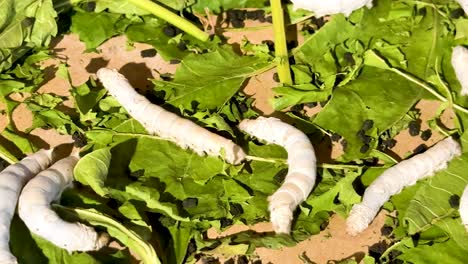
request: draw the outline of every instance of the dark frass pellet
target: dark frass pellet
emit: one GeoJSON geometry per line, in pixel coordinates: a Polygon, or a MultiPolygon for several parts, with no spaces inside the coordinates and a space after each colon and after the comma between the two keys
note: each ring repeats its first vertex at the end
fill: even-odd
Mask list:
{"type": "Polygon", "coordinates": [[[170,25],[168,25],[163,28],[163,30],[164,34],[169,37],[175,37],[177,34],[177,30],[174,26],[170,25]]]}
{"type": "Polygon", "coordinates": [[[416,154],[420,154],[425,152],[428,148],[425,144],[422,144],[420,145],[414,149],[413,153],[416,154]]]}
{"type": "Polygon", "coordinates": [[[367,144],[363,144],[365,145],[362,145],[360,149],[360,153],[365,153],[369,150],[370,146],[367,144]]]}
{"type": "Polygon", "coordinates": [[[177,48],[181,51],[183,51],[187,50],[187,45],[185,41],[181,41],[177,44],[177,48]]]}
{"type": "Polygon", "coordinates": [[[246,113],[249,109],[246,103],[243,102],[239,104],[239,111],[242,113],[246,113]]]}
{"type": "Polygon", "coordinates": [[[366,134],[365,136],[365,131],[363,130],[359,130],[356,134],[356,136],[361,140],[359,141],[364,141],[366,134]]]}
{"type": "Polygon", "coordinates": [[[280,81],[278,73],[274,73],[273,75],[273,79],[274,81],[279,83],[280,81]]]}
{"type": "Polygon", "coordinates": [[[392,227],[388,226],[383,226],[380,231],[382,232],[380,233],[384,236],[388,236],[392,233],[393,229],[392,227]]]}
{"type": "Polygon", "coordinates": [[[234,216],[238,216],[242,214],[244,212],[242,206],[240,204],[234,203],[230,203],[230,213],[234,216]]]}
{"type": "Polygon", "coordinates": [[[366,144],[370,144],[372,140],[372,137],[367,135],[366,134],[362,140],[362,142],[366,144]]]}
{"type": "Polygon", "coordinates": [[[293,40],[289,41],[287,43],[287,49],[289,50],[294,48],[297,47],[298,44],[297,41],[293,40]]]}
{"type": "Polygon", "coordinates": [[[366,131],[372,128],[374,124],[374,121],[369,119],[368,119],[364,121],[361,129],[365,131],[366,131]]]}
{"type": "Polygon", "coordinates": [[[80,133],[76,131],[76,132],[73,133],[72,138],[74,141],[74,146],[79,147],[83,147],[87,144],[87,140],[84,134],[80,133]]]}
{"type": "Polygon", "coordinates": [[[458,208],[459,206],[460,201],[460,197],[457,195],[451,195],[449,199],[449,203],[451,208],[458,208]]]}
{"type": "Polygon", "coordinates": [[[420,123],[418,121],[412,120],[414,121],[410,121],[408,126],[409,130],[409,134],[412,136],[418,136],[420,132],[420,123]]]}
{"type": "Polygon", "coordinates": [[[347,63],[352,66],[353,65],[355,65],[355,61],[353,57],[353,54],[349,52],[345,52],[344,54],[344,58],[347,63]]]}
{"type": "Polygon", "coordinates": [[[223,263],[225,264],[235,264],[235,260],[232,258],[230,258],[223,263]]]}
{"type": "Polygon", "coordinates": [[[233,220],[225,218],[223,218],[220,220],[220,224],[221,228],[224,228],[232,225],[233,224],[233,220]]]}
{"type": "Polygon", "coordinates": [[[152,48],[154,49],[146,49],[141,51],[140,54],[140,55],[142,58],[153,57],[157,55],[157,53],[156,49],[152,48]]]}
{"type": "Polygon", "coordinates": [[[432,131],[429,129],[425,130],[421,133],[421,139],[425,141],[429,140],[430,139],[432,135],[432,131]]]}
{"type": "Polygon", "coordinates": [[[196,198],[188,198],[184,200],[183,199],[182,204],[184,209],[187,209],[196,207],[198,204],[198,199],[196,198]]]}
{"type": "Polygon", "coordinates": [[[260,20],[265,17],[265,11],[263,10],[254,10],[252,11],[248,11],[246,14],[246,18],[252,20],[260,20]]]}
{"type": "Polygon", "coordinates": [[[387,139],[382,142],[382,146],[385,148],[393,148],[396,144],[397,143],[396,140],[392,139],[387,139]]]}
{"type": "Polygon", "coordinates": [[[207,264],[219,264],[221,263],[218,258],[216,258],[211,256],[207,256],[203,258],[202,263],[207,264]]]}
{"type": "Polygon", "coordinates": [[[181,61],[178,59],[171,59],[170,62],[170,64],[179,64],[181,61]]]}
{"type": "Polygon", "coordinates": [[[334,133],[331,135],[331,139],[333,142],[337,142],[342,138],[341,135],[337,134],[338,133],[334,133]]]}
{"type": "Polygon", "coordinates": [[[237,263],[238,264],[248,264],[248,262],[249,262],[247,257],[244,255],[240,256],[238,256],[237,263]]]}

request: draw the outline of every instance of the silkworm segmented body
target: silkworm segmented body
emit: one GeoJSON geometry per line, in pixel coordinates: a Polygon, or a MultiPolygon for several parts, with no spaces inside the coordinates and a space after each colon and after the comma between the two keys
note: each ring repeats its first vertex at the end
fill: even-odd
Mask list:
{"type": "Polygon", "coordinates": [[[93,228],[80,223],[72,223],[62,220],[51,208],[51,202],[59,199],[62,192],[73,183],[73,169],[78,160],[78,156],[69,156],[69,157],[59,160],[46,170],[42,171],[25,186],[20,196],[18,210],[19,215],[31,232],[49,241],[59,247],[65,249],[69,252],[78,251],[91,251],[98,250],[107,243],[107,235],[99,236],[93,228]]]}
{"type": "Polygon", "coordinates": [[[18,163],[9,166],[0,173],[0,195],[1,199],[0,204],[0,263],[5,263],[10,264],[17,263],[17,261],[10,251],[9,247],[10,233],[10,226],[16,207],[21,190],[26,183],[28,181],[38,173],[48,167],[52,161],[52,150],[41,150],[26,157],[18,163]]]}
{"type": "Polygon", "coordinates": [[[462,46],[458,46],[453,48],[451,62],[456,74],[456,76],[460,83],[462,88],[461,89],[460,94],[463,95],[468,95],[468,49],[462,46]]]}
{"type": "Polygon", "coordinates": [[[240,123],[239,128],[249,134],[257,138],[272,144],[276,144],[285,148],[288,154],[288,164],[289,168],[283,184],[273,195],[269,197],[269,204],[270,218],[276,233],[289,233],[291,228],[291,224],[293,217],[293,212],[299,204],[305,200],[308,196],[315,184],[316,176],[316,159],[314,149],[306,135],[296,128],[275,118],[268,118],[260,117],[254,120],[244,120],[240,123]]]}
{"type": "Polygon", "coordinates": [[[348,17],[353,11],[366,6],[371,9],[372,5],[372,0],[326,0],[328,1],[320,0],[291,0],[295,9],[299,9],[299,8],[307,10],[314,12],[316,17],[321,17],[327,15],[342,13],[348,17]]]}
{"type": "Polygon", "coordinates": [[[245,153],[240,147],[229,140],[203,128],[191,121],[183,118],[166,110],[159,106],[153,104],[143,96],[137,93],[125,77],[114,70],[103,68],[97,72],[97,76],[111,95],[115,97],[134,119],[141,123],[148,131],[149,133],[158,135],[163,138],[172,141],[184,149],[189,148],[200,155],[220,156],[224,155],[226,161],[233,164],[238,164],[245,159],[245,153]]]}
{"type": "Polygon", "coordinates": [[[468,231],[468,184],[465,188],[463,193],[460,199],[459,209],[459,213],[461,218],[461,220],[467,231],[468,231]]]}
{"type": "Polygon", "coordinates": [[[431,176],[438,171],[445,169],[447,167],[447,163],[455,157],[461,155],[461,147],[455,140],[450,137],[441,141],[423,153],[415,156],[407,160],[402,161],[394,166],[386,170],[366,189],[361,203],[354,205],[347,220],[347,232],[353,236],[365,230],[375,217],[382,205],[394,195],[399,193],[404,188],[416,184],[417,181],[431,176]]]}

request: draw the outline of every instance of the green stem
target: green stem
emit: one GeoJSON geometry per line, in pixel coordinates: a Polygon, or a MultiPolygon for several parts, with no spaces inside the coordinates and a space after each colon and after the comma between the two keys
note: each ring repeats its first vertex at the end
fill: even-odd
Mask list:
{"type": "Polygon", "coordinates": [[[270,0],[273,22],[274,33],[275,43],[275,54],[277,62],[277,70],[280,81],[284,84],[289,85],[293,85],[290,69],[286,38],[285,28],[284,15],[283,9],[281,4],[281,0],[270,0]]]}
{"type": "Polygon", "coordinates": [[[149,243],[144,240],[138,235],[121,224],[113,219],[104,215],[100,213],[96,213],[85,209],[71,208],[55,204],[54,203],[53,207],[70,212],[75,214],[81,219],[90,222],[91,224],[103,226],[109,226],[113,228],[115,233],[116,230],[128,238],[128,239],[134,243],[124,243],[127,241],[120,241],[124,244],[136,252],[141,259],[143,264],[161,264],[161,263],[153,247],[149,243]]]}
{"type": "MultiPolygon", "coordinates": [[[[448,99],[438,93],[428,85],[424,82],[423,82],[416,78],[398,69],[394,68],[390,68],[390,70],[401,76],[414,83],[421,87],[433,95],[438,99],[443,102],[448,102],[448,99]]],[[[459,105],[453,103],[453,107],[456,111],[457,110],[466,114],[468,114],[468,110],[459,105]]]]}
{"type": "Polygon", "coordinates": [[[10,164],[13,164],[18,162],[19,160],[11,153],[5,148],[4,147],[0,145],[0,158],[4,160],[10,164]]]}
{"type": "Polygon", "coordinates": [[[206,41],[209,39],[209,35],[187,20],[170,11],[156,3],[149,0],[126,0],[129,2],[147,11],[160,18],[177,27],[196,38],[202,41],[206,41]]]}

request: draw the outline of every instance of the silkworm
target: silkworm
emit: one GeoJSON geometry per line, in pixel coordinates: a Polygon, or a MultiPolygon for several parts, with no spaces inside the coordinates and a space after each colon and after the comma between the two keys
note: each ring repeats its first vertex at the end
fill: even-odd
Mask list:
{"type": "Polygon", "coordinates": [[[270,215],[270,220],[276,233],[289,233],[291,228],[291,224],[293,217],[293,212],[299,204],[305,200],[308,196],[315,184],[316,176],[316,158],[314,149],[307,136],[302,132],[296,128],[276,118],[270,118],[260,117],[254,120],[244,120],[239,124],[239,128],[243,131],[270,144],[276,144],[285,148],[288,154],[288,172],[282,185],[275,193],[268,198],[270,215]]]}
{"type": "Polygon", "coordinates": [[[0,173],[0,195],[1,199],[0,204],[0,263],[17,263],[15,256],[13,256],[9,249],[10,231],[10,226],[16,207],[21,190],[28,180],[29,181],[35,175],[49,166],[52,161],[52,154],[53,150],[39,150],[39,151],[24,158],[18,163],[9,166],[0,173]]]}
{"type": "Polygon", "coordinates": [[[211,132],[189,120],[168,111],[157,105],[153,104],[143,96],[137,93],[125,77],[114,70],[103,68],[97,72],[97,76],[108,91],[128,112],[131,116],[145,127],[149,133],[158,135],[162,138],[172,141],[184,149],[189,148],[201,156],[205,154],[212,156],[223,156],[226,161],[233,164],[238,164],[245,159],[245,154],[241,147],[237,145],[230,140],[211,132]]]}
{"type": "Polygon", "coordinates": [[[20,217],[31,232],[41,237],[59,247],[65,249],[70,253],[74,251],[91,251],[98,250],[107,243],[108,235],[98,235],[94,229],[81,223],[76,222],[74,223],[63,221],[51,208],[51,202],[59,199],[64,189],[72,185],[73,177],[73,169],[78,160],[78,156],[69,156],[69,157],[59,160],[46,170],[43,171],[26,184],[19,198],[18,212],[20,217]]]}
{"type": "Polygon", "coordinates": [[[455,140],[450,137],[441,141],[427,150],[423,153],[416,155],[409,159],[405,160],[386,170],[375,180],[371,184],[365,191],[361,203],[354,205],[347,219],[347,232],[352,235],[356,235],[366,229],[375,217],[382,205],[394,195],[400,193],[403,188],[416,184],[417,181],[431,176],[438,171],[445,169],[447,167],[447,163],[455,157],[461,155],[461,147],[455,140]]]}
{"type": "Polygon", "coordinates": [[[353,11],[366,6],[371,9],[372,5],[372,0],[319,0],[291,0],[293,4],[294,9],[299,9],[299,8],[307,10],[312,11],[316,17],[321,17],[327,15],[342,13],[348,17],[353,11]]]}
{"type": "MultiPolygon", "coordinates": [[[[462,95],[468,95],[468,50],[465,48],[461,46],[457,46],[453,48],[451,62],[457,77],[462,87],[460,93],[462,95]]],[[[468,0],[467,2],[467,7],[468,5],[468,0]]]]}

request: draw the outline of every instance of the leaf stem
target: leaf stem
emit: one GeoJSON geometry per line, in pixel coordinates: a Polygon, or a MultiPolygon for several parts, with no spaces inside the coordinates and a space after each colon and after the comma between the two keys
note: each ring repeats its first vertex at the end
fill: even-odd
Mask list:
{"type": "Polygon", "coordinates": [[[275,42],[275,55],[277,62],[277,70],[279,78],[281,83],[288,85],[293,85],[290,69],[288,52],[286,38],[284,16],[284,12],[282,7],[281,0],[270,0],[273,21],[273,25],[275,42]]]}
{"type": "Polygon", "coordinates": [[[128,237],[133,243],[129,244],[125,243],[127,241],[120,241],[130,248],[139,254],[139,256],[144,264],[161,264],[161,263],[153,247],[149,243],[144,240],[138,235],[121,224],[113,219],[103,214],[97,213],[89,210],[76,208],[71,208],[63,206],[54,203],[53,207],[76,214],[79,218],[88,222],[93,225],[105,226],[110,226],[124,235],[128,237]]]}
{"type": "MultiPolygon", "coordinates": [[[[319,168],[332,169],[336,169],[340,170],[345,169],[360,169],[364,167],[369,167],[367,166],[362,165],[346,164],[337,164],[321,163],[316,165],[319,168]]],[[[286,164],[287,160],[286,159],[276,158],[265,158],[256,156],[248,155],[246,157],[247,160],[251,160],[270,163],[278,164],[276,163],[282,164],[286,164]]],[[[381,166],[378,168],[386,168],[386,166],[381,166]]]]}
{"type": "Polygon", "coordinates": [[[246,154],[246,159],[248,160],[252,160],[264,162],[273,163],[277,163],[286,164],[286,160],[285,159],[273,158],[264,158],[255,156],[247,155],[246,154]]]}
{"type": "MultiPolygon", "coordinates": [[[[390,70],[399,75],[416,84],[427,91],[433,95],[438,99],[443,102],[448,102],[448,99],[441,95],[437,92],[431,87],[424,82],[396,68],[390,67],[390,70]]],[[[453,104],[453,108],[461,112],[468,114],[468,109],[466,109],[459,105],[455,104],[453,104]]]]}
{"type": "Polygon", "coordinates": [[[4,147],[0,145],[0,158],[9,163],[10,165],[18,162],[19,160],[11,153],[5,148],[4,147]]]}
{"type": "Polygon", "coordinates": [[[196,38],[202,41],[206,41],[209,39],[209,35],[205,32],[200,29],[192,23],[158,4],[149,0],[126,0],[129,2],[147,11],[160,18],[177,27],[196,38]]]}

